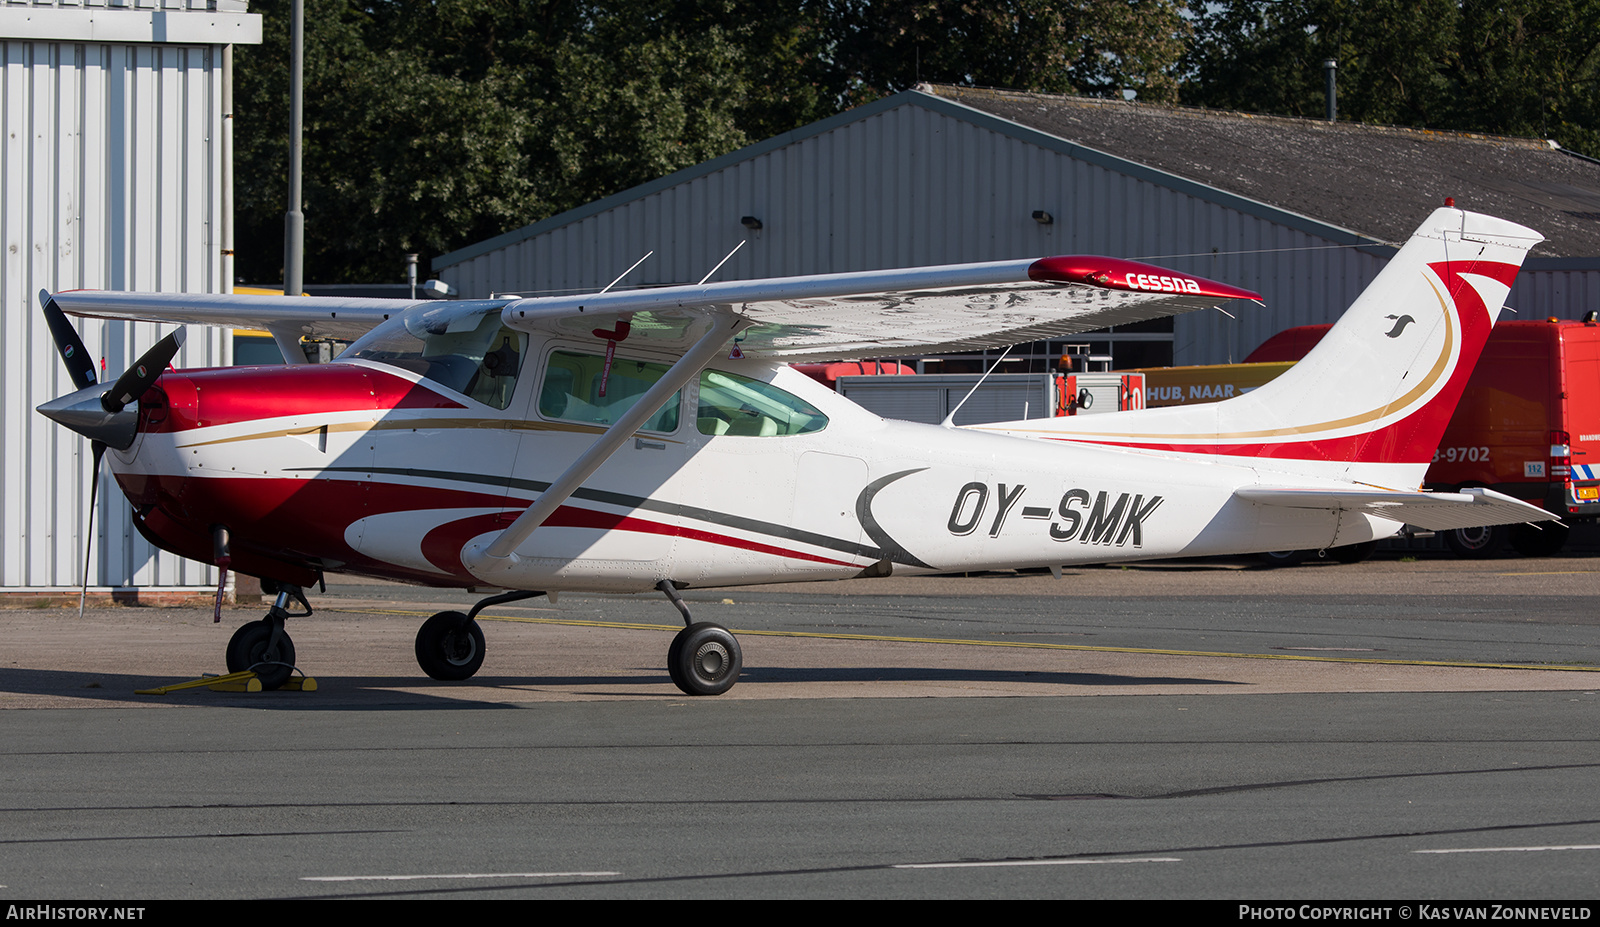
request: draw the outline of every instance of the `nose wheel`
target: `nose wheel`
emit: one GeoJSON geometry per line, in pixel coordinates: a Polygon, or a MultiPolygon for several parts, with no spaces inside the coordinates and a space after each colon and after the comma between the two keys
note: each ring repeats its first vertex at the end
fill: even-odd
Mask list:
{"type": "Polygon", "coordinates": [[[226,665],[231,673],[250,670],[256,673],[263,690],[275,690],[287,683],[295,671],[295,651],[292,641],[284,628],[285,618],[310,616],[312,611],[300,587],[284,584],[280,588],[275,602],[265,618],[245,624],[234,633],[226,648],[226,665]],[[291,613],[286,608],[296,601],[304,607],[304,612],[291,613]]]}
{"type": "Polygon", "coordinates": [[[674,684],[687,695],[722,695],[734,686],[742,669],[742,652],[736,637],[726,628],[711,622],[694,622],[686,606],[670,581],[664,580],[656,585],[680,611],[687,626],[674,637],[668,652],[668,672],[674,684]]]}
{"type": "Polygon", "coordinates": [[[251,670],[255,671],[264,691],[279,689],[293,675],[295,656],[294,646],[287,633],[283,632],[281,621],[275,628],[270,621],[264,619],[246,623],[236,631],[227,645],[226,664],[230,673],[251,670]]]}

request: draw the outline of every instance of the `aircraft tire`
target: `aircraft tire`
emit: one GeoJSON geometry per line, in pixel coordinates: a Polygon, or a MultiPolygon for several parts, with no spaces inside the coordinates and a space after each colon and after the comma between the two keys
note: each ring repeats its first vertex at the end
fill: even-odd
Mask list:
{"type": "Polygon", "coordinates": [[[668,670],[674,684],[687,695],[719,695],[729,690],[736,683],[742,667],[742,652],[736,638],[725,627],[707,622],[697,622],[680,631],[669,648],[668,670]]]}
{"type": "Polygon", "coordinates": [[[1447,547],[1458,557],[1465,559],[1487,559],[1497,556],[1505,545],[1509,531],[1506,525],[1456,529],[1446,532],[1444,536],[1447,547]]]}
{"type": "Polygon", "coordinates": [[[275,690],[285,684],[294,673],[295,653],[292,641],[286,632],[281,636],[281,649],[275,653],[268,650],[271,639],[272,625],[264,619],[242,625],[230,639],[226,651],[226,663],[230,673],[254,669],[264,690],[275,690]]]}
{"type": "Polygon", "coordinates": [[[1330,549],[1326,552],[1329,558],[1343,564],[1355,564],[1367,560],[1377,550],[1378,542],[1374,540],[1330,549]]]}
{"type": "Polygon", "coordinates": [[[476,621],[469,621],[463,612],[448,611],[435,614],[423,623],[416,636],[415,653],[420,668],[430,677],[444,681],[460,681],[471,677],[479,670],[485,657],[486,645],[484,634],[476,621]]]}
{"type": "Polygon", "coordinates": [[[1309,557],[1314,552],[1303,550],[1291,550],[1287,551],[1281,551],[1261,552],[1256,555],[1259,561],[1264,565],[1270,568],[1284,567],[1297,565],[1309,557]]]}
{"type": "Polygon", "coordinates": [[[1569,530],[1566,526],[1545,522],[1536,527],[1532,525],[1513,525],[1510,530],[1510,541],[1514,548],[1523,556],[1536,557],[1554,556],[1560,552],[1568,539],[1569,530]]]}

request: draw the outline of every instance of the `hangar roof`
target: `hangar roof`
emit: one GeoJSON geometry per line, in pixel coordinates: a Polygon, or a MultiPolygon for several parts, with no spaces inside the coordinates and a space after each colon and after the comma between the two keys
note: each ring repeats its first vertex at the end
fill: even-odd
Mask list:
{"type": "Polygon", "coordinates": [[[1408,236],[1417,218],[1453,196],[1460,207],[1523,223],[1547,236],[1534,258],[1592,258],[1600,255],[1600,161],[1569,153],[1544,140],[1364,125],[1074,97],[923,84],[920,90],[1040,132],[1384,241],[1397,242],[1408,236]]]}
{"type": "Polygon", "coordinates": [[[1342,123],[1077,97],[922,84],[917,89],[893,95],[433,259],[434,272],[499,250],[773,151],[905,105],[926,108],[1223,206],[1385,257],[1413,231],[1415,220],[1453,196],[1460,207],[1523,223],[1547,236],[1525,266],[1545,270],[1594,270],[1600,260],[1600,161],[1567,152],[1543,140],[1342,123]]]}

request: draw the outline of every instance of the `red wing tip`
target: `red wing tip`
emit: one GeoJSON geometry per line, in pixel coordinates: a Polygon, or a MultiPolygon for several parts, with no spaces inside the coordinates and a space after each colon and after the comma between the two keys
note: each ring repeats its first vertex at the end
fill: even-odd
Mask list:
{"type": "Polygon", "coordinates": [[[1194,295],[1228,299],[1246,299],[1262,302],[1262,297],[1257,293],[1223,283],[1135,261],[1097,256],[1067,255],[1039,259],[1029,266],[1029,278],[1039,282],[1081,284],[1137,292],[1168,293],[1176,295],[1194,295]]]}

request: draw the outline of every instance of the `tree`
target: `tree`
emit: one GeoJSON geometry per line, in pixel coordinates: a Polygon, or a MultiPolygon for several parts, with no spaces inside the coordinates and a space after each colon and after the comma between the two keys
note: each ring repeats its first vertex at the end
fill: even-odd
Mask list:
{"type": "Polygon", "coordinates": [[[1338,106],[1341,119],[1387,124],[1436,125],[1449,112],[1449,74],[1454,62],[1458,9],[1453,0],[1244,0],[1203,7],[1198,17],[1195,42],[1186,63],[1192,72],[1181,93],[1184,102],[1197,105],[1307,117],[1322,117],[1326,108],[1324,60],[1333,58],[1338,64],[1338,106]]]}
{"type": "MultiPolygon", "coordinates": [[[[819,33],[801,9],[772,11],[749,0],[614,0],[589,4],[566,0],[306,0],[304,172],[307,280],[319,282],[398,280],[405,251],[429,258],[644,182],[831,113],[837,95],[820,86],[819,33]]],[[[287,206],[288,0],[257,0],[266,25],[264,45],[240,50],[236,83],[238,272],[258,282],[281,279],[282,218],[287,206]]]]}
{"type": "Polygon", "coordinates": [[[981,4],[972,0],[822,0],[832,64],[844,78],[845,102],[852,104],[906,89],[919,81],[998,87],[1057,93],[1113,94],[1125,88],[1140,90],[1142,100],[1175,99],[1177,81],[1173,68],[1183,52],[1189,31],[1184,0],[998,0],[981,4]]]}
{"type": "Polygon", "coordinates": [[[1508,134],[1554,138],[1567,147],[1600,157],[1600,20],[1600,3],[1595,0],[1564,0],[1497,2],[1470,1],[1463,3],[1460,58],[1457,76],[1459,107],[1455,121],[1458,127],[1508,134]]]}
{"type": "Polygon", "coordinates": [[[1480,0],[1281,0],[1235,0],[1202,6],[1197,17],[1196,40],[1184,63],[1189,77],[1181,92],[1184,103],[1306,117],[1320,116],[1324,109],[1322,59],[1338,59],[1339,118],[1355,121],[1555,138],[1567,147],[1600,155],[1600,0],[1515,0],[1509,3],[1480,0]]]}
{"type": "MultiPolygon", "coordinates": [[[[319,282],[398,280],[405,252],[436,254],[478,238],[492,236],[538,208],[524,150],[530,119],[505,101],[516,96],[517,77],[492,68],[471,80],[430,70],[423,55],[373,42],[374,16],[342,0],[307,0],[303,151],[307,280],[319,282]]],[[[236,180],[238,272],[247,279],[266,282],[281,279],[283,227],[287,188],[288,65],[287,0],[257,2],[267,25],[264,46],[241,51],[236,81],[236,180]]]]}

